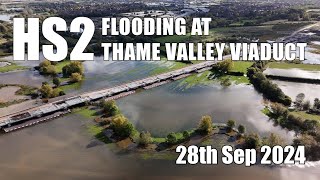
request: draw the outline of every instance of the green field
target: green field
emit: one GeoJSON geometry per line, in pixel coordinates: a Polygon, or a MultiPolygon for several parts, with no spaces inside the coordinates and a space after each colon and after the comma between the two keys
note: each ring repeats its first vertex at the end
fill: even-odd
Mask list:
{"type": "Polygon", "coordinates": [[[291,69],[295,68],[309,71],[320,71],[320,65],[306,64],[299,64],[291,63],[287,63],[281,62],[283,63],[277,62],[272,62],[268,64],[269,69],[270,68],[285,69],[291,69]]]}
{"type": "Polygon", "coordinates": [[[0,73],[8,72],[12,71],[21,70],[27,69],[27,67],[16,65],[18,64],[12,63],[10,63],[12,64],[7,66],[1,67],[0,68],[0,73]]]}
{"type": "Polygon", "coordinates": [[[236,83],[234,84],[249,84],[250,82],[248,78],[249,77],[241,76],[232,76],[228,75],[225,77],[227,77],[232,81],[236,83]]]}
{"type": "Polygon", "coordinates": [[[62,73],[62,68],[67,65],[70,64],[71,61],[67,60],[63,60],[65,61],[62,61],[56,64],[55,66],[57,73],[62,73]]]}
{"type": "Polygon", "coordinates": [[[75,109],[72,111],[82,116],[87,118],[92,119],[96,117],[96,111],[88,108],[79,108],[75,109]]]}
{"type": "Polygon", "coordinates": [[[292,114],[300,116],[304,118],[305,119],[311,120],[315,120],[320,121],[320,116],[319,115],[309,114],[303,111],[297,111],[299,112],[296,111],[294,112],[292,112],[292,114]]]}
{"type": "Polygon", "coordinates": [[[165,36],[154,39],[158,42],[163,43],[174,43],[174,42],[176,43],[189,41],[195,38],[197,38],[197,36],[192,36],[189,34],[185,35],[187,36],[180,36],[176,35],[170,36],[165,36]]]}
{"type": "Polygon", "coordinates": [[[244,61],[233,61],[233,69],[232,67],[231,72],[240,72],[247,73],[247,69],[252,66],[254,62],[244,61]]]}

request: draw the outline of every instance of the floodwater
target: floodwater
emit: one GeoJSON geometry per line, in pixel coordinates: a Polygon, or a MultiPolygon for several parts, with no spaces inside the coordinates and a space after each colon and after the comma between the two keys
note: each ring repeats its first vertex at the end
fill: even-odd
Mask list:
{"type": "Polygon", "coordinates": [[[271,75],[283,76],[290,77],[298,77],[312,79],[320,79],[320,71],[309,71],[298,69],[292,68],[294,69],[281,69],[271,68],[267,68],[264,72],[264,74],[271,75]]]}
{"type": "MultiPolygon", "coordinates": [[[[174,160],[143,160],[135,155],[123,155],[118,153],[114,147],[104,144],[96,140],[88,132],[85,124],[91,124],[93,120],[74,114],[49,122],[8,134],[1,135],[0,142],[0,179],[124,179],[146,179],[225,179],[254,180],[258,178],[264,180],[281,180],[316,179],[320,176],[318,168],[299,169],[293,168],[269,168],[257,166],[249,168],[234,165],[228,166],[221,165],[215,166],[178,166],[174,164],[174,160]]],[[[224,89],[220,85],[198,86],[186,89],[178,86],[178,81],[153,89],[141,92],[124,98],[117,101],[121,110],[136,126],[140,130],[146,130],[157,136],[165,135],[170,132],[174,132],[196,127],[202,115],[212,115],[214,122],[225,122],[229,119],[233,119],[246,126],[248,132],[257,132],[262,136],[275,132],[288,140],[292,140],[292,134],[273,125],[266,116],[260,112],[263,108],[261,95],[256,92],[251,86],[241,85],[234,86],[224,89]]],[[[82,83],[81,88],[73,92],[79,92],[108,87],[117,84],[145,77],[151,75],[154,69],[162,65],[155,62],[85,62],[86,80],[82,83]]],[[[0,84],[10,80],[19,83],[41,84],[44,79],[31,70],[12,73],[5,73],[0,75],[0,84]]],[[[35,64],[29,64],[30,68],[35,64]]]]}
{"type": "Polygon", "coordinates": [[[174,160],[143,160],[139,159],[135,156],[117,154],[114,148],[97,141],[92,136],[87,133],[86,125],[92,121],[76,114],[72,114],[49,122],[8,134],[1,135],[0,142],[0,179],[54,179],[66,180],[71,179],[172,179],[206,179],[229,180],[239,179],[240,180],[256,180],[257,178],[261,180],[298,180],[302,179],[309,180],[316,180],[319,175],[319,171],[315,168],[302,169],[294,168],[270,168],[257,166],[249,167],[233,165],[214,165],[178,166],[174,164],[174,160]]]}
{"type": "Polygon", "coordinates": [[[34,86],[39,87],[41,86],[42,82],[49,81],[49,79],[43,76],[39,75],[40,74],[36,71],[30,70],[25,70],[23,71],[12,72],[2,73],[0,75],[0,84],[18,84],[34,86]]]}
{"type": "Polygon", "coordinates": [[[292,98],[292,100],[295,100],[297,95],[300,93],[304,93],[305,95],[305,100],[309,100],[312,105],[315,98],[320,98],[320,85],[303,83],[290,82],[284,81],[273,80],[273,82],[279,86],[285,94],[292,98]]]}
{"type": "Polygon", "coordinates": [[[273,132],[288,138],[292,138],[292,134],[278,127],[274,127],[272,122],[261,111],[264,107],[262,104],[262,96],[255,91],[252,86],[242,85],[233,86],[225,89],[218,85],[213,85],[201,87],[195,87],[187,89],[177,89],[178,81],[163,86],[126,97],[118,100],[117,103],[122,112],[132,121],[139,130],[148,131],[155,136],[164,136],[171,132],[181,131],[197,127],[199,121],[203,115],[211,115],[213,118],[213,122],[224,123],[231,119],[235,120],[239,124],[244,124],[247,128],[248,132],[257,132],[261,135],[268,135],[273,132]]]}
{"type": "MultiPolygon", "coordinates": [[[[72,89],[73,93],[78,93],[90,91],[98,89],[110,87],[116,85],[127,82],[147,77],[153,75],[153,71],[159,67],[164,66],[170,66],[174,63],[170,62],[165,63],[152,61],[153,62],[143,61],[125,61],[127,62],[121,61],[118,62],[114,61],[103,61],[103,56],[95,56],[94,61],[86,61],[82,64],[84,64],[85,73],[86,77],[81,84],[78,89],[72,89]]],[[[42,82],[46,81],[50,81],[50,79],[39,75],[37,71],[32,70],[32,69],[45,59],[42,53],[40,53],[40,61],[14,61],[18,64],[24,66],[29,67],[31,70],[22,71],[19,72],[3,73],[0,74],[0,83],[16,84],[24,84],[34,86],[41,86],[42,82]]],[[[0,60],[13,62],[13,56],[8,56],[0,59],[0,60]]]]}
{"type": "MultiPolygon", "coordinates": [[[[308,47],[307,46],[305,53],[305,58],[306,60],[302,62],[305,64],[320,64],[320,54],[310,52],[313,50],[314,50],[314,48],[308,47]]],[[[318,41],[312,41],[313,44],[320,45],[320,42],[318,41]]]]}
{"type": "Polygon", "coordinates": [[[0,21],[11,22],[12,21],[11,18],[15,15],[13,14],[0,14],[0,21]]]}

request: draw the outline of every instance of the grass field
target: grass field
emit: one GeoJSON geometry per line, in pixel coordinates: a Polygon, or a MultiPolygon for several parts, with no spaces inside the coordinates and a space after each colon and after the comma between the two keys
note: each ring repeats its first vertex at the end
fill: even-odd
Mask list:
{"type": "Polygon", "coordinates": [[[233,69],[232,67],[231,72],[240,72],[247,73],[247,69],[253,65],[253,62],[245,61],[233,61],[233,69]]]}
{"type": "Polygon", "coordinates": [[[84,117],[92,119],[96,117],[96,111],[94,110],[92,110],[88,108],[77,108],[79,109],[74,109],[74,112],[84,117]]]}
{"type": "Polygon", "coordinates": [[[170,36],[165,36],[157,38],[156,39],[157,42],[164,43],[172,43],[176,42],[176,43],[189,41],[195,38],[197,38],[197,36],[192,36],[189,34],[185,35],[187,36],[180,36],[176,35],[170,36]]]}
{"type": "Polygon", "coordinates": [[[301,64],[287,63],[281,62],[283,63],[277,62],[272,62],[268,64],[269,69],[270,68],[285,69],[291,69],[295,68],[309,71],[320,71],[320,65],[306,64],[301,64]]]}
{"type": "Polygon", "coordinates": [[[57,73],[62,73],[62,68],[67,65],[70,64],[71,61],[67,60],[63,61],[62,61],[56,64],[55,66],[57,73]]]}
{"type": "Polygon", "coordinates": [[[208,78],[211,73],[210,71],[206,71],[199,74],[194,74],[188,77],[183,79],[179,84],[178,87],[185,87],[186,89],[192,87],[196,85],[206,85],[211,83],[214,81],[212,81],[208,78]]]}
{"type": "Polygon", "coordinates": [[[0,73],[8,72],[18,70],[22,70],[27,69],[27,67],[16,65],[18,64],[12,63],[10,63],[12,64],[7,66],[1,67],[0,68],[0,73]]]}
{"type": "Polygon", "coordinates": [[[225,77],[227,77],[232,81],[236,83],[234,84],[249,84],[250,82],[248,78],[249,77],[241,76],[232,76],[228,75],[225,77]]]}
{"type": "Polygon", "coordinates": [[[318,115],[309,114],[303,111],[301,111],[295,112],[297,111],[291,113],[302,117],[305,119],[311,120],[315,120],[320,121],[320,116],[318,115]]]}

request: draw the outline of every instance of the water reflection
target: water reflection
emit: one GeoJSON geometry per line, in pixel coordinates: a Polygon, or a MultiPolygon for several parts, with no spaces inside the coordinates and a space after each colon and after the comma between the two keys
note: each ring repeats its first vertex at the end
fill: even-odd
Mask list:
{"type": "Polygon", "coordinates": [[[164,179],[187,179],[192,177],[192,179],[241,180],[298,180],[302,179],[311,180],[315,180],[320,174],[317,168],[308,169],[284,168],[269,168],[257,166],[249,167],[231,165],[227,166],[223,165],[204,165],[178,166],[174,164],[174,160],[144,160],[131,155],[120,155],[116,154],[111,146],[100,143],[87,133],[86,125],[91,123],[92,119],[86,119],[79,115],[73,114],[62,118],[9,134],[1,135],[0,142],[0,179],[51,179],[53,180],[58,179],[62,180],[73,179],[164,179]],[[97,145],[88,147],[88,144],[95,144],[97,145]]]}
{"type": "Polygon", "coordinates": [[[309,71],[298,69],[292,68],[294,69],[281,69],[271,68],[267,68],[264,72],[264,74],[273,75],[281,76],[292,77],[298,77],[312,79],[320,79],[320,71],[309,71]]]}
{"type": "Polygon", "coordinates": [[[271,132],[274,132],[290,139],[292,134],[280,129],[279,127],[274,127],[272,122],[268,121],[268,117],[264,115],[261,111],[264,107],[262,104],[262,96],[257,93],[251,86],[247,86],[239,85],[224,89],[217,85],[202,87],[196,87],[185,90],[180,90],[174,89],[179,82],[175,82],[170,84],[123,98],[117,101],[118,104],[123,113],[136,125],[139,130],[149,131],[156,136],[162,136],[172,132],[180,131],[196,127],[202,115],[212,115],[214,122],[225,122],[230,119],[235,119],[238,123],[246,126],[249,132],[258,132],[262,135],[267,135],[271,132]]]}
{"type": "Polygon", "coordinates": [[[16,15],[14,14],[0,14],[0,21],[11,22],[12,21],[11,18],[16,15]]]}
{"type": "Polygon", "coordinates": [[[285,94],[289,96],[294,100],[295,100],[297,95],[300,93],[304,93],[305,95],[305,100],[310,100],[311,104],[315,98],[320,98],[320,85],[303,83],[290,82],[274,80],[273,82],[277,84],[282,90],[285,94]]]}
{"type": "Polygon", "coordinates": [[[31,70],[24,70],[26,71],[11,72],[5,73],[1,73],[0,76],[0,84],[20,84],[24,85],[37,86],[37,87],[41,86],[42,82],[48,81],[50,80],[46,77],[39,75],[39,73],[35,71],[31,70]]]}

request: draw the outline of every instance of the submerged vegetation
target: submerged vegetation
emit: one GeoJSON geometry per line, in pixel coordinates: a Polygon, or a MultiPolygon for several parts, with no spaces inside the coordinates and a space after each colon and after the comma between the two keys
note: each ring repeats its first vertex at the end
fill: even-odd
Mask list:
{"type": "MultiPolygon", "coordinates": [[[[9,71],[24,70],[28,68],[23,66],[22,66],[15,64],[17,63],[10,62],[9,64],[1,67],[0,65],[0,73],[11,72],[9,71]]],[[[6,62],[4,61],[0,61],[0,63],[2,62],[6,62]]]]}
{"type": "MultiPolygon", "coordinates": [[[[14,84],[0,84],[0,89],[6,87],[19,87],[19,89],[15,92],[13,93],[16,95],[29,96],[31,98],[36,98],[38,95],[37,91],[38,89],[34,87],[24,85],[14,84]]],[[[28,98],[25,98],[21,99],[15,99],[10,101],[4,102],[0,102],[0,108],[2,108],[7,107],[12,105],[21,103],[28,100],[28,98]]]]}
{"type": "Polygon", "coordinates": [[[279,125],[284,128],[292,130],[297,133],[297,137],[294,141],[294,146],[304,145],[306,148],[306,155],[308,160],[320,160],[320,155],[319,151],[314,150],[320,148],[320,125],[319,116],[306,115],[306,112],[297,110],[293,111],[288,110],[288,108],[278,103],[271,103],[269,110],[267,107],[263,112],[273,120],[275,124],[279,125]]]}
{"type": "Polygon", "coordinates": [[[247,74],[248,78],[249,76],[250,81],[258,92],[261,92],[265,98],[273,102],[276,102],[281,103],[287,106],[290,106],[292,102],[291,98],[283,93],[283,92],[277,85],[273,83],[268,79],[266,77],[262,72],[265,66],[265,62],[261,60],[261,62],[254,64],[253,67],[249,68],[247,74]]]}
{"type": "Polygon", "coordinates": [[[281,138],[275,134],[271,134],[270,137],[261,138],[257,135],[249,134],[245,134],[245,127],[240,124],[237,128],[236,121],[230,119],[225,125],[214,123],[211,116],[204,116],[199,120],[199,124],[196,128],[179,132],[172,132],[163,137],[153,137],[151,133],[147,131],[143,131],[139,132],[127,118],[123,115],[121,113],[114,101],[101,101],[88,107],[75,110],[73,111],[89,119],[93,119],[97,124],[88,126],[88,131],[99,140],[108,144],[114,144],[120,149],[131,152],[141,154],[143,159],[157,158],[164,159],[171,157],[171,151],[177,146],[181,144],[191,144],[195,145],[195,139],[198,144],[211,144],[215,142],[215,138],[224,137],[225,140],[218,142],[225,144],[231,144],[237,148],[257,148],[263,145],[270,144],[277,145],[284,144],[281,138]],[[161,153],[166,152],[165,155],[161,153]]]}
{"type": "Polygon", "coordinates": [[[276,62],[270,62],[270,64],[269,62],[267,66],[268,68],[285,69],[291,69],[295,68],[303,70],[312,71],[320,71],[320,65],[309,64],[305,64],[297,63],[299,64],[294,63],[276,62]]]}

